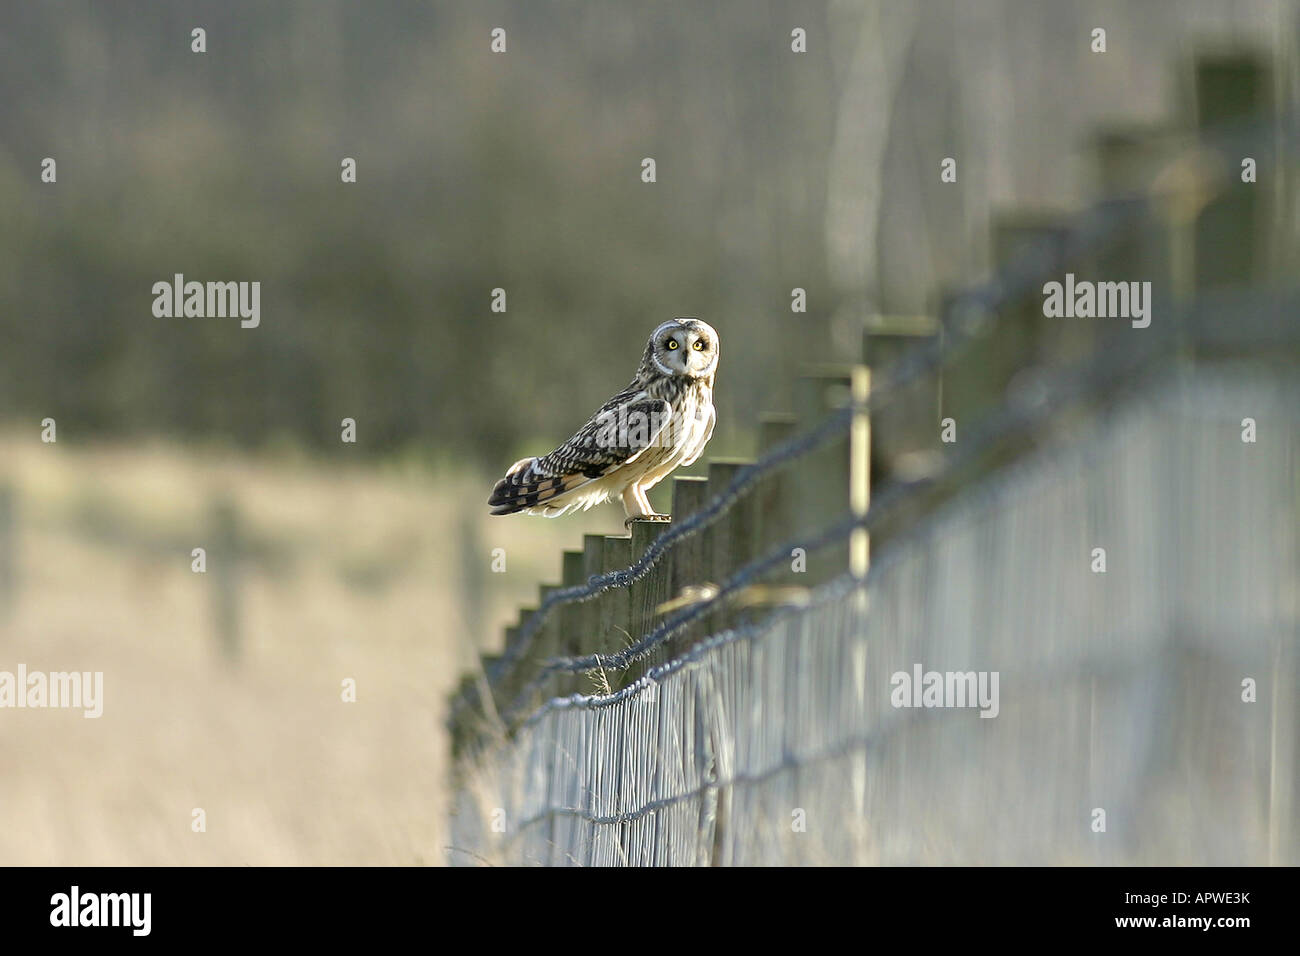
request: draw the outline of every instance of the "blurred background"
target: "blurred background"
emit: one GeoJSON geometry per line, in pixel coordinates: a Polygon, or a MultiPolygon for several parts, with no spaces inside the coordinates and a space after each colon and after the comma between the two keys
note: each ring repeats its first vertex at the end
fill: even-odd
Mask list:
{"type": "MultiPolygon", "coordinates": [[[[752,454],[759,412],[786,409],[800,364],[859,359],[864,315],[934,313],[953,286],[989,275],[1004,253],[996,223],[1056,216],[1134,183],[1138,143],[1252,117],[1276,122],[1300,100],[1300,20],[1293,0],[1154,0],[1148,3],[987,0],[654,3],[498,2],[2,2],[0,71],[0,670],[103,670],[106,701],[99,721],[72,711],[0,711],[0,864],[154,864],[435,863],[443,858],[446,766],[445,693],[537,589],[584,533],[622,530],[616,507],[562,520],[487,517],[490,485],[514,459],[551,450],[631,376],[649,330],[668,316],[697,315],[723,338],[713,454],[752,454]],[[261,282],[261,327],[241,330],[236,319],[154,318],[152,283],[186,279],[261,282]],[[1209,52],[1242,84],[1198,97],[1194,57],[1209,52]],[[940,182],[941,158],[957,158],[957,183],[940,182]],[[355,418],[357,442],[340,442],[341,419],[355,418]],[[207,574],[190,571],[196,547],[207,549],[207,574]],[[356,183],[340,182],[343,158],[356,159],[356,183]],[[657,182],[641,182],[643,158],[655,158],[657,182]],[[44,158],[57,160],[57,182],[41,182],[44,158]],[[506,53],[489,49],[495,27],[506,29],[506,53]],[[193,28],[206,30],[206,53],[191,52],[193,28]],[[193,808],[206,810],[207,832],[191,831],[193,808]],[[339,699],[346,678],[357,681],[356,704],[339,699]],[[1094,28],[1107,30],[1106,53],[1091,50],[1094,28]],[[806,30],[807,53],[791,51],[794,29],[806,30]],[[57,443],[41,441],[45,418],[56,420],[57,443]],[[791,311],[794,288],[806,291],[807,312],[791,311]],[[494,288],[506,290],[507,311],[491,311],[494,288]],[[494,549],[505,549],[506,572],[491,573],[494,549]]],[[[1294,158],[1278,149],[1259,158],[1259,186],[1231,216],[1245,241],[1207,247],[1195,284],[1268,286],[1294,284],[1300,204],[1294,158]]]]}

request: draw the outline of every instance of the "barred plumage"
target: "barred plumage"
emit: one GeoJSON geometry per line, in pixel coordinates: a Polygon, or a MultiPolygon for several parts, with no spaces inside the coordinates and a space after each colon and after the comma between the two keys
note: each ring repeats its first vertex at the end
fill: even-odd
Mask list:
{"type": "Polygon", "coordinates": [[[718,335],[709,325],[695,318],[677,318],[661,324],[651,335],[633,381],[607,401],[573,437],[546,456],[517,461],[496,486],[488,502],[495,516],[520,512],[553,517],[619,497],[629,520],[666,518],[652,511],[645,493],[680,465],[689,465],[699,457],[712,434],[715,420],[712,392],[718,359],[718,335]]]}

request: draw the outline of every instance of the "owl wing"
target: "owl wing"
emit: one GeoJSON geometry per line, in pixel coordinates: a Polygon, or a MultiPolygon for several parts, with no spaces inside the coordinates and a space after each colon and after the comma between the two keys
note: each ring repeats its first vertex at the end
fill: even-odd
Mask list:
{"type": "Polygon", "coordinates": [[[651,397],[635,383],[612,397],[566,442],[546,456],[519,461],[496,486],[488,502],[494,509],[492,514],[508,514],[547,503],[636,460],[646,449],[655,445],[671,421],[671,406],[668,401],[651,397]]]}

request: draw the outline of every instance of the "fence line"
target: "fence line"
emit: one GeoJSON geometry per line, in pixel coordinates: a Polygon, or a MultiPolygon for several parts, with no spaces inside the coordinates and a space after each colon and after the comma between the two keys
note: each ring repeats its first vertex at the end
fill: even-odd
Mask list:
{"type": "Polygon", "coordinates": [[[795,436],[740,471],[730,485],[698,512],[658,537],[641,557],[627,568],[595,576],[585,585],[556,589],[539,606],[498,663],[502,670],[514,664],[528,649],[547,614],[561,604],[593,598],[613,588],[625,588],[640,580],[673,546],[710,525],[763,476],[817,448],[849,428],[854,412],[874,411],[894,400],[897,390],[936,369],[997,319],[996,309],[1026,292],[1031,282],[1053,272],[1073,256],[1094,248],[1144,212],[1141,208],[1100,203],[1080,217],[1080,224],[1065,245],[1043,243],[1021,254],[1002,275],[959,295],[952,305],[955,316],[953,335],[917,344],[888,371],[884,387],[874,388],[868,401],[857,407],[845,407],[835,412],[810,432],[795,436]]]}
{"type": "MultiPolygon", "coordinates": [[[[1121,191],[1116,161],[1148,162],[1144,144],[1105,141],[1102,179],[1111,195],[1063,225],[999,227],[997,247],[1008,260],[989,281],[948,298],[934,336],[887,365],[845,373],[810,378],[797,406],[808,432],[773,418],[763,422],[757,463],[711,463],[708,480],[675,478],[672,528],[634,528],[631,538],[588,536],[583,552],[565,552],[563,586],[545,587],[479,685],[454,700],[452,723],[460,756],[456,846],[475,858],[522,862],[601,864],[900,862],[1275,862],[1295,859],[1297,726],[1295,641],[1300,550],[1292,477],[1300,470],[1300,395],[1262,356],[1275,346],[1297,347],[1297,293],[1207,293],[1187,251],[1216,238],[1195,233],[1195,214],[1233,187],[1236,149],[1296,141],[1298,113],[1179,138],[1149,190],[1121,191]],[[1090,361],[1061,363],[1079,345],[1037,315],[1036,284],[1069,268],[1087,278],[1109,277],[1117,264],[1136,264],[1153,276],[1160,322],[1122,339],[1099,324],[1082,331],[1090,361]],[[864,459],[880,409],[917,401],[907,388],[939,380],[941,417],[955,393],[964,420],[962,441],[871,499],[864,459]],[[1012,686],[1000,720],[892,708],[886,681],[907,659],[1006,674],[1012,686]],[[1039,377],[1016,390],[1001,366],[981,394],[969,372],[990,356],[977,342],[991,332],[1039,377]],[[1076,437],[1085,405],[1110,423],[1085,442],[1034,449],[1042,425],[1076,437]],[[1255,353],[1247,372],[1189,362],[1205,345],[1255,353]],[[476,695],[509,735],[461,736],[476,695]],[[1233,439],[1241,407],[1267,421],[1268,447],[1233,439]],[[796,587],[782,567],[794,550],[825,560],[796,587]],[[1248,673],[1273,690],[1266,704],[1244,708],[1236,693],[1248,673]],[[1165,777],[1199,788],[1190,807],[1164,785],[1165,777]],[[601,693],[574,693],[581,673],[598,674],[601,693]],[[838,408],[825,390],[834,383],[853,389],[838,408]],[[1087,565],[1090,547],[1104,544],[1101,573],[1087,565]],[[1116,839],[1099,839],[1109,812],[1116,839]],[[629,642],[606,652],[617,629],[629,642]],[[1186,833],[1205,839],[1189,854],[1186,833]]],[[[1257,241],[1217,220],[1218,241],[1257,241]]]]}
{"type": "MultiPolygon", "coordinates": [[[[1128,226],[1166,213],[1178,189],[1201,193],[1214,190],[1213,178],[1228,179],[1226,171],[1198,168],[1196,176],[1184,176],[1171,188],[1167,177],[1146,193],[1101,201],[1080,214],[1061,236],[1039,239],[1020,249],[1003,270],[987,282],[957,294],[950,303],[947,333],[911,348],[889,368],[875,372],[878,381],[865,402],[838,409],[810,431],[780,442],[759,460],[738,470],[729,484],[701,507],[657,536],[630,565],[591,575],[584,584],[547,588],[537,609],[524,619],[498,659],[487,668],[487,682],[498,687],[534,647],[551,614],[568,604],[590,601],[615,589],[627,589],[643,580],[665,555],[684,541],[713,525],[767,476],[846,433],[855,420],[897,400],[904,387],[937,370],[1003,317],[997,311],[1020,298],[1039,280],[1081,256],[1105,247],[1128,226]]],[[[1200,141],[1184,147],[1169,167],[1192,164],[1208,150],[1224,151],[1267,142],[1290,142],[1296,138],[1300,114],[1290,112],[1275,120],[1237,122],[1203,134],[1200,141]]],[[[486,688],[481,682],[454,698],[452,714],[453,726],[486,688]]],[[[608,663],[608,656],[584,655],[593,667],[608,663]]],[[[539,675],[526,685],[533,690],[544,675],[539,675]]],[[[548,663],[546,674],[555,671],[548,663]]]]}
{"type": "MultiPolygon", "coordinates": [[[[1085,250],[1092,249],[1145,211],[1145,207],[1099,204],[1079,217],[1079,224],[1065,244],[1038,244],[1015,259],[1003,274],[958,296],[951,306],[953,317],[952,334],[917,344],[884,373],[884,385],[873,387],[866,401],[839,408],[810,431],[785,440],[755,462],[740,469],[728,486],[698,511],[681,520],[653,540],[642,555],[629,566],[590,577],[586,584],[552,589],[522,625],[497,662],[488,671],[487,682],[495,686],[530,651],[549,614],[566,603],[589,601],[611,590],[627,588],[643,579],[674,546],[711,526],[764,477],[849,431],[855,416],[877,410],[893,401],[902,387],[935,370],[998,319],[995,309],[1025,292],[1031,283],[1085,250]]],[[[480,681],[457,696],[451,709],[453,725],[484,690],[480,681]]],[[[839,539],[837,532],[821,544],[839,539]]]]}
{"type": "Polygon", "coordinates": [[[1292,480],[1300,460],[1300,391],[1253,369],[1187,378],[1166,370],[1115,414],[1114,427],[1073,448],[1044,450],[936,512],[913,536],[892,542],[863,582],[840,579],[822,591],[816,604],[718,637],[613,696],[552,702],[478,767],[463,794],[456,844],[518,862],[640,863],[911,862],[933,858],[971,862],[1257,862],[1294,857],[1292,793],[1274,794],[1267,819],[1246,820],[1270,780],[1292,781],[1295,700],[1284,696],[1249,709],[1236,698],[1240,674],[1293,674],[1297,609],[1288,595],[1300,571],[1292,480]],[[949,711],[899,711],[891,707],[888,675],[917,662],[1001,671],[1003,692],[997,721],[949,711]],[[1268,444],[1247,445],[1219,412],[1224,394],[1268,424],[1268,444]],[[1157,785],[1169,760],[1171,777],[1196,776],[1198,805],[1189,809],[1157,785]],[[474,831],[485,807],[500,808],[508,825],[505,835],[474,831]],[[1213,712],[1218,732],[1182,741],[1200,708],[1213,712]],[[1107,575],[1088,570],[1088,547],[1105,541],[1113,565],[1107,575]],[[1117,838],[1107,841],[1088,827],[1092,807],[1107,809],[1117,838]],[[1241,768],[1207,781],[1201,769],[1240,751],[1241,768]],[[964,773],[977,776],[966,811],[947,783],[964,773]],[[952,816],[924,818],[942,802],[952,816]],[[1156,573],[1133,573],[1141,560],[1156,573]]]}
{"type": "MultiPolygon", "coordinates": [[[[938,482],[979,457],[1010,435],[1042,425],[1064,405],[1096,396],[1099,390],[1116,387],[1155,360],[1170,354],[1177,346],[1200,340],[1202,323],[1188,323],[1188,331],[1180,334],[1181,322],[1163,324],[1139,341],[1141,346],[1124,353],[1104,353],[1076,368],[1065,370],[1031,402],[1012,403],[986,421],[974,426],[974,434],[953,447],[941,471],[910,483],[896,483],[877,496],[863,516],[845,513],[829,527],[782,542],[741,567],[709,596],[669,616],[657,626],[636,637],[631,645],[619,651],[550,658],[513,701],[503,716],[507,728],[515,726],[521,718],[528,701],[556,674],[626,669],[645,659],[649,653],[693,622],[701,620],[741,590],[789,560],[792,549],[801,548],[810,554],[849,537],[857,529],[874,530],[882,517],[911,496],[918,487],[938,482]]],[[[1294,338],[1299,331],[1273,321],[1274,327],[1294,338]]],[[[1272,315],[1274,319],[1286,316],[1286,303],[1276,302],[1281,311],[1272,315]]],[[[1215,340],[1222,342],[1225,336],[1219,331],[1215,340]]],[[[1300,315],[1300,300],[1293,304],[1300,315]]]]}
{"type": "MultiPolygon", "coordinates": [[[[874,373],[886,377],[882,387],[874,388],[871,398],[860,406],[840,409],[811,431],[793,437],[743,469],[729,487],[687,521],[656,539],[642,557],[627,568],[595,576],[585,585],[556,590],[539,608],[518,638],[518,649],[503,655],[502,665],[520,656],[548,611],[558,605],[593,597],[612,588],[624,588],[641,579],[650,568],[679,541],[704,528],[766,473],[808,453],[850,426],[853,411],[873,411],[893,400],[897,390],[934,370],[999,319],[997,310],[1018,300],[1045,276],[1051,276],[1074,257],[1099,248],[1136,222],[1150,218],[1153,205],[1165,204],[1177,198],[1177,188],[1166,186],[1143,193],[1104,198],[1077,215],[1062,240],[1033,242],[1019,251],[1009,264],[990,280],[958,292],[949,305],[955,314],[955,335],[919,342],[890,368],[874,373]]],[[[1279,119],[1238,121],[1206,134],[1184,154],[1189,158],[1211,149],[1222,152],[1248,145],[1261,145],[1275,136],[1285,143],[1297,139],[1300,112],[1289,112],[1279,119]]],[[[1212,172],[1201,170],[1204,179],[1177,184],[1184,189],[1211,189],[1212,172]]]]}

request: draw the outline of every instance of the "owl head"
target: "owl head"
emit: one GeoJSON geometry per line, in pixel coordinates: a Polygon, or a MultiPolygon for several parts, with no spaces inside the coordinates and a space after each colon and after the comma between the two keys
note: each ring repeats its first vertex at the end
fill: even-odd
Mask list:
{"type": "Polygon", "coordinates": [[[716,369],[719,355],[719,341],[717,332],[709,325],[696,318],[681,317],[664,322],[655,329],[648,342],[643,364],[663,375],[702,379],[711,379],[716,369]]]}

